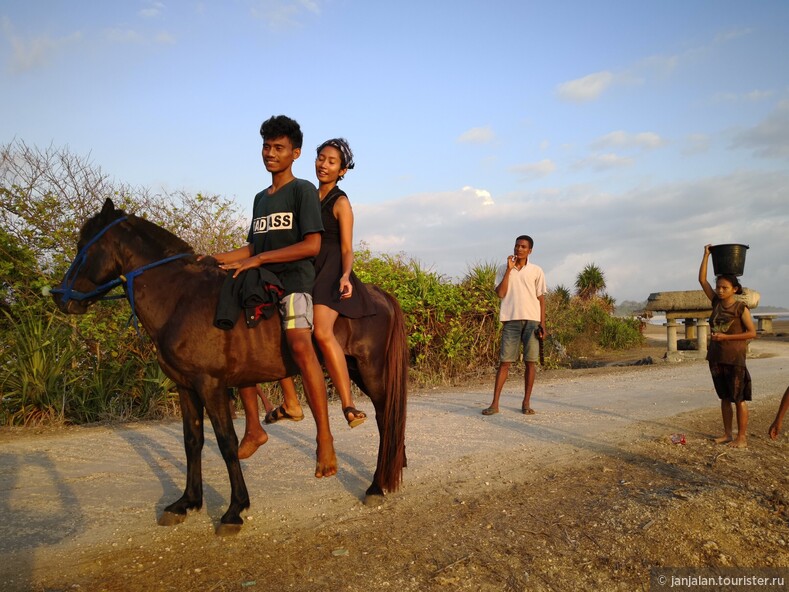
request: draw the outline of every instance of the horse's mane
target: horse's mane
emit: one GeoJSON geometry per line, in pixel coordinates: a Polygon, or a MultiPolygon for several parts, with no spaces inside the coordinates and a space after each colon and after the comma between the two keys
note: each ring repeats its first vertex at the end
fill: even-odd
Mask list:
{"type": "MultiPolygon", "coordinates": [[[[82,247],[86,242],[114,221],[125,216],[137,233],[139,240],[139,247],[156,253],[151,253],[152,257],[164,258],[185,253],[195,255],[194,249],[190,244],[164,228],[144,218],[131,214],[127,214],[123,209],[117,209],[109,202],[101,212],[87,220],[80,233],[78,248],[82,247]]],[[[199,261],[191,257],[186,260],[203,268],[207,271],[212,271],[218,275],[223,275],[227,273],[218,268],[215,260],[211,257],[204,257],[199,261]]]]}
{"type": "Polygon", "coordinates": [[[162,250],[162,256],[167,257],[178,254],[185,253],[194,254],[194,249],[187,242],[165,229],[143,218],[132,215],[129,220],[141,235],[144,242],[149,245],[155,245],[162,250]]]}

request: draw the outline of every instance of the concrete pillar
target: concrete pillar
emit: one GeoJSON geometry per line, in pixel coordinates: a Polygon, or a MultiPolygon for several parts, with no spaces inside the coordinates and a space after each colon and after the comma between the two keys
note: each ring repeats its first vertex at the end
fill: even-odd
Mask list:
{"type": "Polygon", "coordinates": [[[757,317],[758,323],[757,330],[761,332],[768,333],[773,333],[773,316],[761,316],[757,317]]]}
{"type": "Polygon", "coordinates": [[[696,331],[697,319],[693,318],[684,318],[685,334],[685,338],[689,340],[696,339],[696,331]]]}
{"type": "Polygon", "coordinates": [[[697,344],[698,351],[704,353],[707,351],[707,347],[709,331],[709,325],[708,320],[702,319],[698,321],[697,326],[698,331],[697,344]]]}
{"type": "Polygon", "coordinates": [[[674,352],[678,351],[677,342],[677,330],[678,324],[675,319],[668,319],[664,325],[667,329],[667,348],[668,352],[674,352]]]}

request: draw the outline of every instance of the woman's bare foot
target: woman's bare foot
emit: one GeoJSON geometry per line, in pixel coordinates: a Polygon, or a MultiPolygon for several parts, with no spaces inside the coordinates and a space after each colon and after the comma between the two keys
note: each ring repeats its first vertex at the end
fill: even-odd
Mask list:
{"type": "Polygon", "coordinates": [[[245,433],[244,437],[243,437],[238,449],[238,459],[245,459],[251,457],[256,452],[258,448],[266,443],[268,439],[267,433],[263,430],[258,433],[254,434],[245,433]]]}
{"type": "Polygon", "coordinates": [[[715,444],[724,444],[732,442],[733,439],[731,435],[725,435],[714,439],[715,444]]]}
{"type": "Polygon", "coordinates": [[[745,436],[738,436],[737,438],[729,442],[728,445],[729,447],[738,448],[747,448],[747,440],[745,436]]]}

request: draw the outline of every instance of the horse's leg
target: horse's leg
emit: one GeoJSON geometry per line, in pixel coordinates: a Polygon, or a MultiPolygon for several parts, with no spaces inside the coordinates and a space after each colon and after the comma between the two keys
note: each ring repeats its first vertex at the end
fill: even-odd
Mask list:
{"type": "MultiPolygon", "coordinates": [[[[377,304],[377,314],[369,319],[349,320],[347,329],[353,343],[348,347],[367,354],[356,357],[352,375],[354,381],[370,398],[374,404],[379,435],[379,448],[376,469],[372,483],[366,492],[368,496],[380,496],[387,492],[397,491],[402,478],[402,471],[406,464],[404,437],[406,417],[408,366],[408,351],[402,311],[394,298],[379,290],[384,301],[377,304]],[[381,343],[381,330],[386,330],[386,339],[381,343]]],[[[368,502],[375,502],[375,498],[368,497],[368,502]]]]}
{"type": "Polygon", "coordinates": [[[377,505],[385,494],[383,484],[382,463],[384,443],[384,435],[386,430],[385,421],[385,399],[383,391],[379,391],[369,395],[374,406],[375,410],[375,417],[379,435],[379,443],[376,467],[371,484],[365,492],[365,504],[370,505],[377,505]]]}
{"type": "MultiPolygon", "coordinates": [[[[181,498],[165,508],[158,521],[158,525],[167,526],[178,524],[184,521],[189,510],[199,510],[202,505],[202,484],[201,455],[204,442],[203,420],[203,404],[193,390],[178,386],[179,400],[182,416],[183,425],[184,443],[187,461],[187,470],[186,487],[181,498]]],[[[225,407],[229,416],[229,407],[225,407]]]]}
{"type": "Polygon", "coordinates": [[[204,389],[206,409],[217,439],[217,443],[227,468],[231,485],[231,499],[228,509],[222,517],[216,534],[224,536],[238,533],[243,522],[240,513],[250,507],[249,497],[238,457],[238,442],[226,398],[226,389],[218,387],[204,389]]]}

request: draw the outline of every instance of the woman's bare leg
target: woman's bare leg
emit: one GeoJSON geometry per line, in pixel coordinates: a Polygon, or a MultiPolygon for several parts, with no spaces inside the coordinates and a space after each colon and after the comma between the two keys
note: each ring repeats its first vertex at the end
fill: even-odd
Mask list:
{"type": "Polygon", "coordinates": [[[729,446],[740,448],[744,448],[747,447],[747,428],[749,415],[746,401],[740,401],[735,404],[738,432],[737,437],[729,443],[729,446]]]}
{"type": "Polygon", "coordinates": [[[733,440],[732,432],[733,416],[732,403],[727,400],[721,400],[721,409],[724,428],[724,436],[716,438],[715,442],[719,444],[728,443],[733,440]]]}
{"type": "MultiPolygon", "coordinates": [[[[334,323],[339,315],[336,311],[324,305],[314,305],[313,311],[314,317],[314,327],[313,334],[321,351],[326,368],[334,386],[340,396],[342,409],[355,408],[351,392],[351,384],[347,364],[344,353],[334,334],[334,323]]],[[[354,420],[366,418],[366,414],[357,414],[350,412],[346,417],[349,423],[354,420]]]]}

